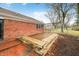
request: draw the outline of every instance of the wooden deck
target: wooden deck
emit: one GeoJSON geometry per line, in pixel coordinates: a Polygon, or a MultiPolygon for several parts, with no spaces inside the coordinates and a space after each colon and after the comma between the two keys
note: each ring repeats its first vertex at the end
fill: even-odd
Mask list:
{"type": "Polygon", "coordinates": [[[33,35],[30,36],[30,37],[41,40],[51,35],[52,34],[54,33],[50,33],[48,32],[46,33],[41,33],[33,35]]]}
{"type": "Polygon", "coordinates": [[[54,43],[58,36],[58,34],[52,33],[43,33],[35,35],[29,37],[27,36],[23,36],[18,40],[20,40],[27,45],[27,44],[32,46],[30,47],[33,47],[34,51],[39,54],[41,55],[45,55],[53,43],[54,43]],[[44,37],[43,38],[43,36],[44,36],[44,37]]]}

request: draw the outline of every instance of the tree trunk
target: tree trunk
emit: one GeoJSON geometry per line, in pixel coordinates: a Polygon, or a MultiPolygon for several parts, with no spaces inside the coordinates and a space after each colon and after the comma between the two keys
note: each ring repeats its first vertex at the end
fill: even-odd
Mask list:
{"type": "Polygon", "coordinates": [[[64,31],[63,28],[64,30],[64,25],[62,21],[61,28],[61,32],[65,32],[64,31]]]}
{"type": "Polygon", "coordinates": [[[61,32],[64,32],[64,24],[65,14],[63,12],[63,19],[61,21],[61,32]]]}

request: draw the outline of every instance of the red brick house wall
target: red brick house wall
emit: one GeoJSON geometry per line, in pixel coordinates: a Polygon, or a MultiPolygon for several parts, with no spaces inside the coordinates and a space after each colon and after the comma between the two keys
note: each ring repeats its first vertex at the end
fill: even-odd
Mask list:
{"type": "Polygon", "coordinates": [[[5,19],[4,22],[4,40],[10,39],[8,40],[15,38],[25,35],[31,35],[44,32],[43,28],[39,28],[39,29],[36,28],[36,24],[34,23],[23,22],[14,20],[5,19]]]}

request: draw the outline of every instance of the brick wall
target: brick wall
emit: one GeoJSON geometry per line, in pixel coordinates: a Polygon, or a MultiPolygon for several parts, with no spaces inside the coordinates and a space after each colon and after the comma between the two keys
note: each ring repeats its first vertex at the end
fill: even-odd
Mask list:
{"type": "Polygon", "coordinates": [[[43,28],[39,29],[36,28],[36,24],[32,23],[28,23],[19,21],[11,20],[6,19],[5,21],[4,19],[4,38],[5,40],[8,39],[19,37],[23,35],[31,35],[39,33],[42,33],[44,31],[43,28]]]}

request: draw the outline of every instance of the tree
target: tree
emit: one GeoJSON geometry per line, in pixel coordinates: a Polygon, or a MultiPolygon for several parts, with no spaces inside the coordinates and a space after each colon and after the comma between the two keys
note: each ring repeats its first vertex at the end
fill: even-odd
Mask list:
{"type": "MultiPolygon", "coordinates": [[[[70,10],[72,10],[74,8],[75,4],[69,3],[70,4],[66,3],[55,3],[53,4],[48,5],[52,7],[50,7],[53,11],[54,9],[55,14],[57,17],[58,23],[62,24],[61,25],[61,32],[64,32],[65,24],[66,19],[68,16],[66,15],[71,14],[70,10]]],[[[49,10],[49,12],[50,12],[50,11],[49,10]]],[[[52,16],[52,15],[51,14],[51,16],[52,16]]],[[[69,20],[70,20],[70,19],[69,18],[69,20]]]]}
{"type": "Polygon", "coordinates": [[[77,3],[77,16],[76,25],[79,26],[79,3],[77,3]]]}
{"type": "Polygon", "coordinates": [[[79,3],[77,3],[76,6],[76,12],[77,20],[76,18],[74,25],[73,23],[73,28],[71,29],[75,30],[78,30],[79,32],[79,3]]]}
{"type": "Polygon", "coordinates": [[[45,15],[50,21],[52,25],[52,29],[53,27],[56,28],[56,23],[55,25],[56,21],[56,17],[57,18],[56,14],[53,9],[49,9],[45,15]]]}

